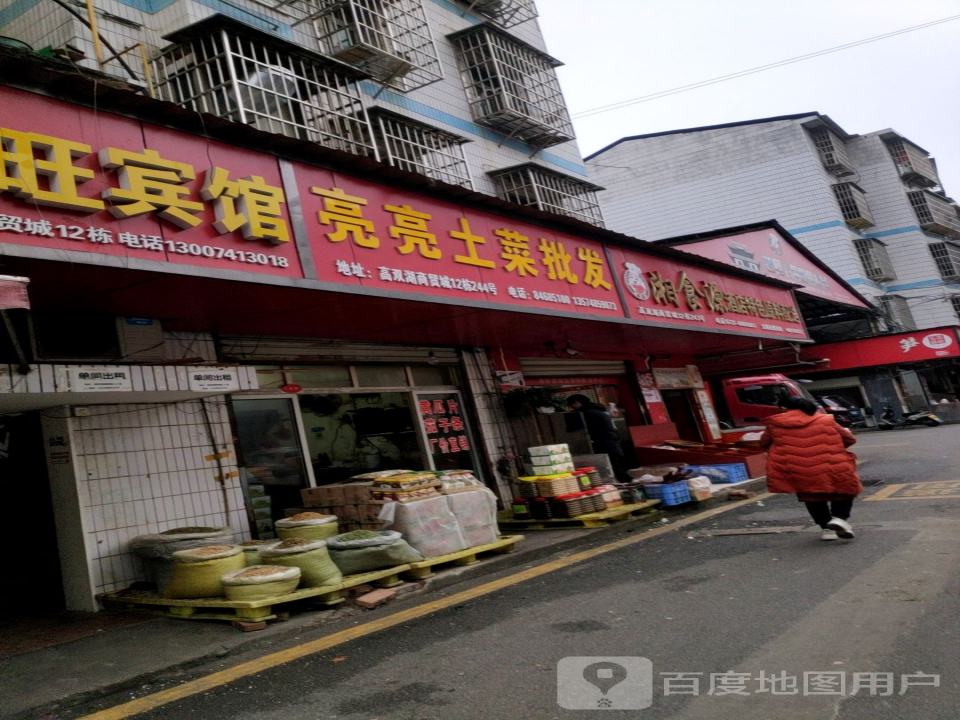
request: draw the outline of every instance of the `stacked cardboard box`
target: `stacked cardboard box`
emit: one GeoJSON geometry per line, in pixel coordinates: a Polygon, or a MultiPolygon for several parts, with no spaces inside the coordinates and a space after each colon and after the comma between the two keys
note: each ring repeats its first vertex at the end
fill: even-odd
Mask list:
{"type": "Polygon", "coordinates": [[[356,483],[334,484],[300,490],[304,506],[313,510],[335,515],[338,517],[341,533],[357,529],[382,529],[382,524],[378,517],[385,501],[373,499],[371,494],[372,482],[358,482],[356,483]]]}

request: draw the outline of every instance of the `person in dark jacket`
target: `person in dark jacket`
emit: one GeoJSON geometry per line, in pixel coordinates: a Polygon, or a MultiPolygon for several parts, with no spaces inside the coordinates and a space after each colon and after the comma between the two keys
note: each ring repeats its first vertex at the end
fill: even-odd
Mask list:
{"type": "Polygon", "coordinates": [[[623,478],[625,474],[625,461],[623,449],[611,415],[604,407],[590,400],[587,396],[579,394],[569,396],[566,403],[570,409],[581,416],[595,454],[608,454],[614,472],[618,478],[623,478]]]}

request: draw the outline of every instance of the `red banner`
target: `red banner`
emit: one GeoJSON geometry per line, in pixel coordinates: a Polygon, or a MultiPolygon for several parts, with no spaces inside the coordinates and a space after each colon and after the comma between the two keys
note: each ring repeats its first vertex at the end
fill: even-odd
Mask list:
{"type": "Polygon", "coordinates": [[[894,365],[929,360],[960,357],[960,330],[953,326],[833,343],[814,346],[804,349],[803,358],[811,360],[827,359],[830,363],[817,366],[817,371],[830,371],[873,366],[894,365]]]}
{"type": "Polygon", "coordinates": [[[298,164],[296,173],[317,273],[321,280],[404,294],[467,300],[604,317],[623,318],[623,312],[601,244],[501,216],[497,216],[450,203],[298,164]]]}
{"type": "Polygon", "coordinates": [[[791,339],[809,339],[792,293],[788,290],[754,283],[742,278],[723,274],[688,263],[651,256],[619,248],[609,248],[611,263],[623,287],[627,313],[630,318],[663,323],[671,326],[791,339]]]}

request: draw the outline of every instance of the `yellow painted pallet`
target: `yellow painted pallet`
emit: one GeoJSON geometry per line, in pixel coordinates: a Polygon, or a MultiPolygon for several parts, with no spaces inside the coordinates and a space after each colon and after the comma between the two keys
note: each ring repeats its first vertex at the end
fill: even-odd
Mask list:
{"type": "Polygon", "coordinates": [[[165,608],[167,615],[187,619],[214,619],[255,623],[277,618],[275,606],[297,601],[310,599],[327,606],[335,605],[344,602],[344,591],[357,586],[368,584],[384,587],[393,587],[403,583],[399,575],[410,568],[407,564],[366,573],[344,577],[342,581],[333,585],[299,589],[287,594],[258,600],[230,600],[222,598],[166,599],[152,592],[138,591],[120,591],[101,595],[100,600],[107,606],[127,609],[140,607],[155,608],[165,608]]]}
{"type": "Polygon", "coordinates": [[[508,513],[503,514],[498,521],[500,527],[509,528],[545,529],[557,529],[574,527],[595,528],[604,527],[615,522],[623,521],[636,514],[646,513],[661,504],[661,500],[649,500],[641,502],[628,504],[570,518],[530,519],[519,520],[514,518],[508,513]]]}
{"type": "Polygon", "coordinates": [[[501,536],[496,542],[472,547],[457,552],[425,559],[426,560],[410,563],[407,569],[401,573],[402,577],[412,580],[422,580],[432,576],[434,570],[437,566],[448,565],[462,566],[471,565],[478,561],[478,555],[489,553],[508,553],[513,551],[517,543],[523,539],[522,535],[501,536]]]}

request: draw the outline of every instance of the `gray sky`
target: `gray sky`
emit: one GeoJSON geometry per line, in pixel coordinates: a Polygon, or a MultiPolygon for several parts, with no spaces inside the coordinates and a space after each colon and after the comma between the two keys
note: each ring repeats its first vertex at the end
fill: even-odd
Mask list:
{"type": "Polygon", "coordinates": [[[590,117],[576,118],[577,114],[597,107],[959,14],[960,0],[578,0],[539,0],[540,22],[551,54],[567,64],[558,71],[584,156],[623,136],[815,110],[827,114],[851,134],[891,127],[926,149],[937,159],[945,190],[960,201],[960,19],[947,23],[749,76],[590,117]]]}

